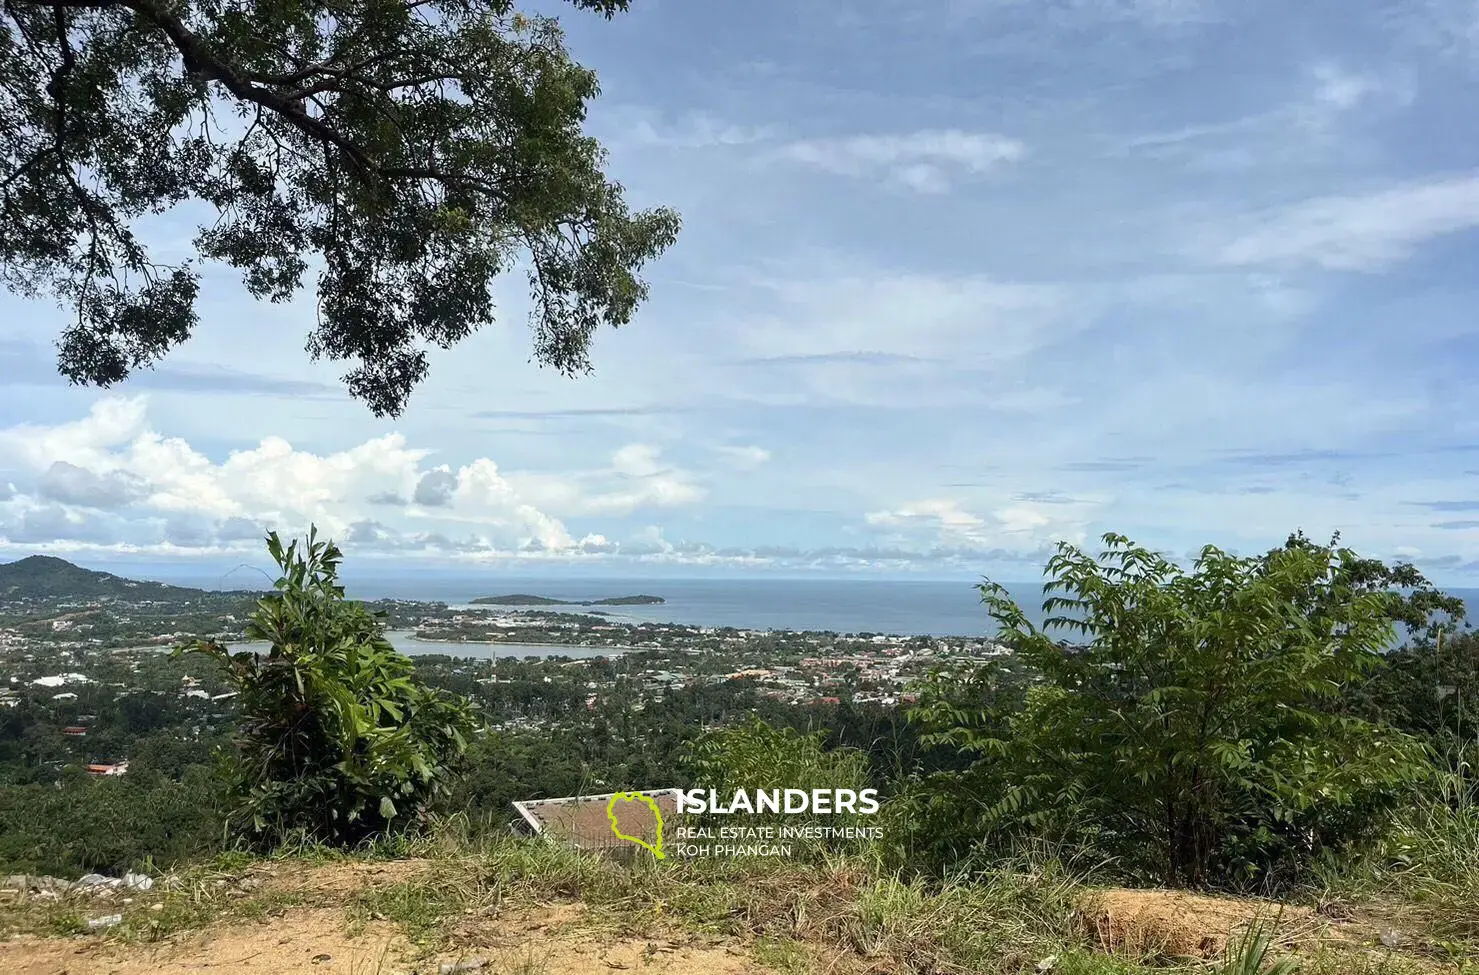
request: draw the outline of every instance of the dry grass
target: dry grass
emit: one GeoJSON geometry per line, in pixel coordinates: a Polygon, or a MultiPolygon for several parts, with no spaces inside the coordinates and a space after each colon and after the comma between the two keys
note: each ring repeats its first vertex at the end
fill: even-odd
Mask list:
{"type": "Polygon", "coordinates": [[[1443,943],[1465,897],[1462,879],[1453,876],[1402,916],[1402,938],[1392,946],[1380,943],[1398,888],[1368,889],[1377,899],[1364,901],[1354,879],[1305,907],[1165,892],[1094,890],[1050,858],[1025,860],[946,882],[925,882],[844,857],[804,864],[777,860],[642,861],[627,865],[538,842],[500,839],[419,845],[405,858],[329,856],[308,848],[279,859],[222,858],[123,904],[64,899],[0,905],[0,933],[29,935],[0,946],[0,971],[169,971],[232,960],[243,973],[285,971],[436,972],[438,964],[477,959],[489,962],[486,971],[554,974],[631,969],[723,975],[765,970],[804,975],[1055,972],[1073,975],[1130,975],[1154,972],[1242,975],[1225,960],[1253,919],[1281,914],[1269,956],[1296,954],[1304,975],[1393,975],[1476,972],[1468,942],[1443,943]],[[101,934],[85,932],[89,916],[122,913],[123,922],[101,934]],[[259,952],[263,968],[233,952],[248,945],[259,952]],[[290,930],[306,937],[268,944],[290,930]]]}

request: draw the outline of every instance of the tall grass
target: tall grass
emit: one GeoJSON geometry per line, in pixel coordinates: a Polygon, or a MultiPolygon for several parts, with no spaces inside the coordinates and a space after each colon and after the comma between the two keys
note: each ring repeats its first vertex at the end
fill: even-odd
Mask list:
{"type": "Polygon", "coordinates": [[[1479,943],[1479,800],[1479,783],[1460,771],[1442,776],[1437,788],[1424,794],[1399,815],[1390,832],[1373,849],[1361,855],[1327,862],[1319,874],[1319,887],[1325,899],[1348,902],[1378,902],[1394,923],[1439,938],[1479,943]]]}

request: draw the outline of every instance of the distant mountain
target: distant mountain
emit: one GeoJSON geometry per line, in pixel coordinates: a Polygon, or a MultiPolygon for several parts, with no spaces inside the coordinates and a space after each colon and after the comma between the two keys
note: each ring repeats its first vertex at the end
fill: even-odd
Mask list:
{"type": "Polygon", "coordinates": [[[174,601],[198,598],[208,594],[205,590],[174,586],[158,582],[129,580],[109,573],[85,569],[60,558],[36,555],[8,563],[0,563],[0,600],[85,598],[89,599],[112,598],[131,601],[148,600],[174,601]]]}
{"type": "Polygon", "coordinates": [[[582,601],[566,600],[527,594],[511,594],[500,596],[488,596],[473,598],[470,603],[480,605],[523,606],[604,606],[653,605],[665,603],[665,598],[648,595],[634,595],[582,601]]]}

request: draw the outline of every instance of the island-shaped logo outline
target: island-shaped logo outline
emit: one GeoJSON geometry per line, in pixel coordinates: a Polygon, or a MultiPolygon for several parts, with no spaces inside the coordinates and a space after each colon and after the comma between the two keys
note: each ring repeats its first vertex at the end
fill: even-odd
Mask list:
{"type": "Polygon", "coordinates": [[[606,808],[606,813],[611,831],[618,839],[629,841],[649,850],[659,860],[666,858],[662,851],[663,839],[663,816],[658,804],[653,798],[638,792],[615,792],[609,799],[606,808]],[[639,837],[627,834],[621,831],[616,812],[617,802],[634,802],[642,802],[651,810],[656,822],[655,841],[651,844],[639,837]]]}

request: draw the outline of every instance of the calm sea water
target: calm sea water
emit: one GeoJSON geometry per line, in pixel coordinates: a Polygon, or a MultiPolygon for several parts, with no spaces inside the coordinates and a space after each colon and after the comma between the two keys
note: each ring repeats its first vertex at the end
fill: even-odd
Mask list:
{"type": "MultiPolygon", "coordinates": [[[[971,583],[859,580],[584,579],[567,581],[499,578],[495,584],[477,580],[364,580],[350,585],[351,593],[362,598],[386,597],[432,599],[459,606],[478,596],[526,593],[576,601],[637,594],[661,596],[664,604],[645,606],[596,607],[615,620],[664,622],[714,627],[726,626],[756,630],[812,630],[920,635],[982,636],[994,630],[971,583]]],[[[1028,585],[1013,594],[1028,599],[1034,611],[1041,600],[1040,588],[1028,585]]],[[[579,607],[548,607],[556,611],[590,611],[579,607]]]]}
{"type": "MultiPolygon", "coordinates": [[[[443,572],[396,575],[357,575],[346,572],[345,585],[351,597],[416,599],[462,605],[479,596],[525,593],[579,601],[638,594],[661,596],[667,601],[660,605],[605,608],[612,619],[768,630],[827,630],[842,633],[872,632],[889,634],[980,637],[995,631],[972,581],[775,579],[771,578],[717,579],[524,577],[443,572]]],[[[133,576],[211,588],[243,588],[263,585],[259,574],[237,571],[224,580],[157,572],[144,576],[135,570],[133,576]]],[[[1041,583],[1015,583],[1006,587],[1031,620],[1041,624],[1041,583]]],[[[1479,619],[1479,589],[1448,589],[1470,605],[1470,619],[1479,619]]]]}

